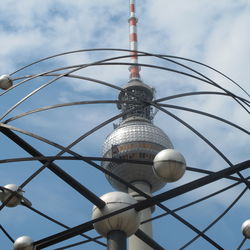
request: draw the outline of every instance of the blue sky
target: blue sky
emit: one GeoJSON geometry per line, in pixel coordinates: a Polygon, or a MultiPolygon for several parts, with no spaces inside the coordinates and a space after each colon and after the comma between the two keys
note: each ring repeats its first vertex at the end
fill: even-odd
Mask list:
{"type": "MultiPolygon", "coordinates": [[[[128,48],[128,1],[120,0],[35,0],[6,0],[0,2],[0,74],[10,74],[19,68],[44,57],[67,51],[92,48],[128,48]]],[[[157,0],[151,1],[137,1],[139,50],[194,59],[218,69],[238,83],[249,92],[250,38],[249,30],[250,16],[250,2],[246,0],[222,0],[218,1],[200,0],[157,0]]],[[[66,146],[93,127],[118,113],[116,107],[112,104],[104,105],[83,105],[52,110],[35,114],[12,121],[10,125],[38,134],[61,145],[66,146]]],[[[72,227],[91,219],[92,205],[55,176],[48,170],[44,170],[41,174],[25,187],[25,196],[32,201],[34,207],[72,227]]],[[[64,78],[45,88],[24,102],[6,116],[1,121],[27,111],[44,106],[73,101],[117,99],[118,91],[92,82],[68,78],[64,78]]],[[[164,130],[174,144],[175,148],[185,156],[188,166],[214,171],[229,167],[219,156],[195,135],[176,121],[158,111],[154,123],[164,130]]],[[[168,109],[196,128],[222,151],[234,164],[249,159],[250,137],[243,132],[214,120],[182,111],[168,109]]],[[[15,240],[22,235],[29,235],[35,240],[63,230],[23,207],[3,209],[0,214],[1,223],[15,240]]],[[[229,97],[202,96],[177,99],[165,103],[202,110],[227,119],[249,131],[250,125],[249,114],[229,97]]],[[[156,89],[156,98],[191,91],[216,91],[217,89],[199,81],[165,71],[146,68],[142,68],[141,75],[144,82],[156,89]]],[[[234,208],[206,234],[211,237],[226,249],[235,249],[243,239],[240,228],[244,220],[249,219],[249,192],[246,192],[234,208]]],[[[241,184],[231,190],[177,213],[201,230],[225,210],[245,187],[241,184]]],[[[196,234],[169,215],[154,222],[154,238],[166,249],[178,249],[196,234]]],[[[107,51],[106,52],[78,53],[60,57],[33,66],[13,75],[14,79],[60,67],[92,62],[114,56],[127,55],[121,52],[107,51]]],[[[57,161],[58,165],[99,196],[113,190],[101,173],[86,164],[73,161],[57,161]]],[[[0,164],[0,185],[14,183],[19,185],[41,165],[36,162],[0,164]]],[[[127,82],[129,73],[126,66],[99,66],[82,70],[76,73],[85,77],[93,77],[120,86],[127,82]]],[[[0,93],[0,116],[30,92],[52,78],[47,76],[25,83],[4,94],[0,93]]],[[[113,128],[111,123],[71,149],[85,156],[100,156],[102,151],[102,143],[113,128]]],[[[203,188],[164,203],[168,207],[172,209],[221,189],[234,182],[226,180],[222,180],[203,188]]],[[[210,70],[185,62],[190,66],[194,66],[223,87],[244,98],[250,99],[245,93],[229,81],[210,70]]],[[[4,136],[0,135],[0,145],[1,159],[29,156],[4,136]]],[[[53,155],[59,153],[57,149],[29,137],[22,136],[46,155],[53,155]]],[[[202,176],[188,171],[180,182],[166,185],[163,192],[202,176]]],[[[160,59],[140,58],[141,63],[151,63],[180,70],[181,68],[160,59]]],[[[186,249],[213,249],[206,241],[200,238],[186,249]]],[[[0,234],[0,249],[12,249],[11,243],[4,235],[0,234]]],[[[71,249],[101,249],[94,242],[71,249]]],[[[81,236],[60,244],[62,246],[82,240],[81,236]]],[[[249,176],[249,171],[243,171],[244,178],[249,176]]],[[[245,243],[244,248],[250,247],[250,243],[245,243]]],[[[158,208],[154,215],[162,213],[158,208]]],[[[97,235],[93,230],[89,235],[97,235]]]]}

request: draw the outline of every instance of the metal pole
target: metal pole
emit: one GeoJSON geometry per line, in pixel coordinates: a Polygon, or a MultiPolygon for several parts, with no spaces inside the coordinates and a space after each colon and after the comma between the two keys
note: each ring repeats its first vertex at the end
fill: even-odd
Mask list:
{"type": "Polygon", "coordinates": [[[126,250],[127,248],[127,241],[126,243],[127,237],[125,233],[121,231],[115,230],[116,231],[111,231],[107,236],[107,245],[108,245],[107,249],[110,250],[126,250]]]}
{"type": "MultiPolygon", "coordinates": [[[[46,160],[38,160],[43,164],[48,164],[47,168],[64,181],[77,191],[86,198],[98,207],[103,208],[106,204],[101,199],[75,179],[54,163],[46,160]]],[[[8,128],[0,127],[0,132],[1,132],[10,139],[31,155],[35,157],[43,156],[40,152],[29,144],[16,134],[9,129],[8,128]]]]}
{"type": "MultiPolygon", "coordinates": [[[[190,182],[178,187],[173,189],[154,196],[150,199],[148,199],[137,204],[130,205],[129,208],[134,208],[138,211],[140,211],[144,209],[155,205],[159,203],[184,194],[191,191],[204,186],[211,183],[234,174],[237,172],[242,171],[250,167],[250,160],[248,160],[237,164],[231,167],[221,170],[217,172],[201,178],[190,182]]],[[[62,241],[69,239],[81,233],[89,231],[93,229],[93,221],[89,221],[72,228],[39,240],[33,243],[39,249],[47,247],[61,242],[62,241]]],[[[123,208],[110,214],[99,218],[100,220],[108,218],[122,212],[126,211],[128,208],[123,208]]],[[[204,235],[207,240],[209,238],[204,235]]],[[[210,242],[211,244],[215,246],[215,244],[210,242]]],[[[195,230],[197,233],[199,231],[195,230]]]]}

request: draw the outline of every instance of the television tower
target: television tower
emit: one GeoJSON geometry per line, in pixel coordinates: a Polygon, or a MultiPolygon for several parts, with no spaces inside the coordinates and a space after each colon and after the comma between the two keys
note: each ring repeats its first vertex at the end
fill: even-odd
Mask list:
{"type": "MultiPolygon", "coordinates": [[[[131,66],[129,67],[130,75],[128,83],[122,87],[124,91],[120,92],[118,98],[119,102],[117,106],[124,114],[118,127],[106,138],[103,148],[103,157],[146,161],[153,161],[158,153],[162,151],[159,157],[160,163],[164,157],[165,162],[173,164],[172,172],[166,173],[166,165],[160,170],[163,164],[155,164],[155,168],[149,165],[138,164],[134,163],[121,163],[103,162],[102,166],[116,175],[130,183],[143,192],[150,196],[156,191],[165,186],[166,182],[166,178],[172,181],[181,178],[185,170],[185,161],[181,154],[173,150],[172,143],[166,134],[158,127],[153,124],[153,120],[152,109],[149,104],[154,99],[154,89],[149,86],[142,81],[140,75],[140,68],[138,64],[137,43],[138,45],[137,34],[137,19],[135,13],[135,0],[130,0],[130,12],[129,23],[130,37],[129,41],[131,53],[131,66]],[[170,175],[174,175],[173,180],[171,180],[170,175]]],[[[144,200],[144,197],[107,175],[106,177],[111,185],[119,191],[126,192],[132,196],[138,201],[144,200]]],[[[148,250],[152,248],[134,235],[129,238],[129,250],[148,250]]],[[[150,219],[154,208],[148,208],[140,212],[140,220],[142,221],[150,219]]],[[[152,237],[152,225],[150,222],[143,224],[139,228],[150,237],[152,237]]]]}

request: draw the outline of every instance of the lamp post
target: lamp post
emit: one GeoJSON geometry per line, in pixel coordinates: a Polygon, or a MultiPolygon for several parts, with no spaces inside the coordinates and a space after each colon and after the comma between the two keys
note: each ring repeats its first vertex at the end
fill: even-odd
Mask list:
{"type": "MultiPolygon", "coordinates": [[[[107,239],[108,246],[107,250],[126,250],[127,246],[126,241],[128,237],[136,232],[139,226],[140,221],[138,212],[133,209],[121,213],[104,220],[94,223],[94,227],[98,233],[107,239]]],[[[96,219],[100,217],[131,205],[136,203],[136,200],[131,196],[126,193],[120,192],[112,192],[104,195],[100,198],[107,204],[103,208],[99,208],[94,206],[92,215],[92,219],[96,219]]]]}

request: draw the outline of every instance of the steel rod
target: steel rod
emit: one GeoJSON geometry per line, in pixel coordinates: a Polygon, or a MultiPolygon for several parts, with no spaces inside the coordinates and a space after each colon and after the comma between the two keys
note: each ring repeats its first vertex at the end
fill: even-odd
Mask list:
{"type": "MultiPolygon", "coordinates": [[[[246,236],[241,242],[237,249],[238,250],[240,250],[243,246],[245,243],[247,239],[246,236]]],[[[247,249],[246,248],[246,250],[247,250],[247,249]]]]}
{"type": "MultiPolygon", "coordinates": [[[[80,161],[78,160],[95,161],[100,161],[104,162],[105,161],[117,163],[131,163],[147,165],[152,165],[153,163],[152,161],[138,160],[134,160],[115,158],[96,157],[94,156],[42,156],[38,157],[28,157],[14,158],[2,159],[0,160],[0,164],[6,163],[21,162],[35,161],[42,160],[50,161],[61,160],[65,160],[70,161],[75,160],[80,161]]],[[[208,175],[214,173],[213,171],[205,170],[207,169],[202,169],[191,167],[186,167],[186,170],[189,171],[208,175]]],[[[242,182],[241,178],[240,178],[233,176],[227,176],[226,179],[234,180],[235,181],[240,181],[242,182]]]]}
{"type": "MultiPolygon", "coordinates": [[[[231,209],[245,193],[248,189],[248,187],[246,187],[228,207],[228,208],[213,221],[203,230],[202,231],[204,234],[207,231],[220,220],[223,216],[227,214],[231,209]]],[[[182,250],[189,246],[190,245],[200,237],[199,233],[198,235],[193,238],[182,247],[179,249],[182,250]]]]}
{"type": "Polygon", "coordinates": [[[93,223],[97,222],[115,215],[130,209],[134,208],[139,211],[170,199],[186,193],[194,190],[198,188],[206,185],[225,177],[229,175],[235,174],[236,172],[241,171],[249,167],[250,167],[250,160],[248,160],[235,165],[199,179],[188,183],[181,186],[173,189],[152,197],[152,198],[148,199],[122,209],[118,210],[107,215],[101,217],[95,220],[89,221],[72,228],[50,236],[35,242],[35,246],[37,246],[37,249],[41,249],[71,238],[81,233],[86,232],[93,229],[93,223]]]}
{"type": "Polygon", "coordinates": [[[155,196],[150,199],[145,200],[137,204],[136,205],[136,210],[140,211],[141,210],[147,208],[145,207],[150,207],[160,202],[163,202],[172,198],[182,195],[186,193],[194,190],[200,187],[204,186],[221,179],[250,167],[250,160],[248,160],[235,165],[234,165],[230,167],[214,173],[208,176],[203,177],[183,185],[155,196]]]}
{"type": "Polygon", "coordinates": [[[14,243],[14,240],[10,235],[0,223],[0,228],[7,238],[13,243],[14,243]]]}
{"type": "MultiPolygon", "coordinates": [[[[191,62],[195,64],[200,65],[206,68],[208,68],[229,80],[230,81],[241,89],[249,96],[250,96],[248,92],[244,89],[237,83],[229,77],[220,71],[208,65],[195,60],[183,57],[175,56],[172,55],[154,54],[143,51],[138,51],[137,49],[138,56],[150,56],[158,58],[164,60],[171,58],[175,59],[180,60],[191,62]]],[[[127,49],[107,48],[99,48],[95,49],[89,49],[70,51],[57,54],[47,57],[41,59],[22,67],[9,75],[12,75],[28,67],[46,60],[65,55],[66,55],[85,52],[100,51],[105,51],[128,52],[132,52],[131,50],[127,49]]],[[[175,64],[178,62],[171,60],[170,62],[174,63],[175,64]]],[[[130,55],[129,55],[125,57],[130,57],[130,55]]]]}
{"type": "MultiPolygon", "coordinates": [[[[190,229],[194,231],[200,235],[202,235],[202,237],[208,241],[214,246],[215,246],[219,249],[221,249],[217,243],[212,240],[212,239],[208,237],[199,230],[196,228],[191,224],[173,212],[172,211],[161,204],[158,204],[159,208],[160,207],[171,214],[173,216],[180,221],[190,228],[190,229]]],[[[90,164],[93,165],[93,163],[90,164]]],[[[90,161],[85,161],[88,162],[90,161]]],[[[129,186],[128,184],[127,186],[129,186]]],[[[146,198],[148,198],[147,196],[146,198]]]]}
{"type": "MultiPolygon", "coordinates": [[[[84,240],[86,241],[76,242],[78,243],[69,244],[69,245],[54,249],[55,250],[62,250],[70,248],[81,245],[91,242],[92,240],[84,240]]],[[[102,236],[98,236],[98,237],[93,238],[93,241],[98,239],[102,238],[102,236]]]]}
{"type": "Polygon", "coordinates": [[[136,233],[135,234],[135,235],[146,243],[155,250],[163,250],[166,249],[161,246],[155,241],[141,230],[139,228],[136,233]]]}
{"type": "MultiPolygon", "coordinates": [[[[217,191],[213,193],[196,200],[186,204],[180,207],[176,208],[171,211],[176,212],[177,212],[183,209],[191,206],[208,199],[214,196],[230,189],[242,183],[242,181],[239,181],[227,187],[217,191]]],[[[164,213],[151,218],[150,220],[146,220],[141,222],[143,224],[148,222],[151,221],[158,219],[165,216],[169,215],[169,212],[166,212],[164,213]]]]}
{"type": "MultiPolygon", "coordinates": [[[[49,216],[34,208],[30,206],[29,206],[22,202],[21,204],[37,214],[38,214],[43,217],[54,223],[63,227],[67,229],[70,229],[70,227],[49,216]]],[[[84,243],[92,241],[96,242],[96,243],[105,247],[108,246],[102,242],[98,241],[96,238],[92,238],[89,236],[85,234],[79,234],[82,236],[86,238],[87,240],[84,241],[84,243]]],[[[101,236],[98,238],[102,238],[101,236]]]]}
{"type": "MultiPolygon", "coordinates": [[[[92,192],[85,187],[71,176],[55,164],[55,163],[42,160],[38,160],[43,164],[47,164],[47,168],[68,184],[86,198],[98,207],[102,209],[105,205],[105,202],[103,201],[97,196],[92,192]]],[[[43,155],[37,150],[25,141],[20,137],[10,130],[6,128],[0,127],[0,131],[10,139],[34,157],[39,156],[43,157],[43,155]]]]}
{"type": "MultiPolygon", "coordinates": [[[[128,56],[122,56],[118,57],[114,57],[88,64],[84,64],[82,67],[80,66],[77,68],[64,73],[55,78],[36,89],[30,93],[17,103],[13,106],[5,113],[0,117],[0,121],[1,120],[8,114],[24,101],[34,94],[50,84],[61,78],[81,69],[83,69],[90,66],[98,65],[101,63],[108,61],[125,58],[128,56]]],[[[134,64],[137,66],[142,66],[156,68],[166,70],[191,77],[207,83],[212,85],[220,89],[221,89],[227,93],[237,102],[244,108],[241,104],[235,97],[235,95],[226,89],[221,87],[220,85],[208,78],[204,75],[183,64],[181,64],[177,62],[175,62],[175,63],[196,73],[200,76],[204,77],[202,78],[201,78],[191,74],[169,68],[158,66],[147,64],[134,64]],[[204,80],[207,79],[209,80],[204,80]]],[[[148,53],[144,55],[158,57],[164,59],[162,60],[174,61],[161,56],[148,53]]],[[[43,75],[47,73],[42,73],[30,78],[32,79],[36,77],[43,75]]],[[[131,65],[128,63],[119,63],[119,65],[131,65]]],[[[114,85],[111,87],[118,89],[120,89],[116,86],[114,85]]],[[[30,80],[29,78],[28,80],[24,80],[23,82],[30,80]]],[[[14,85],[12,88],[15,87],[14,85]]],[[[245,111],[249,112],[248,110],[245,111]]]]}

